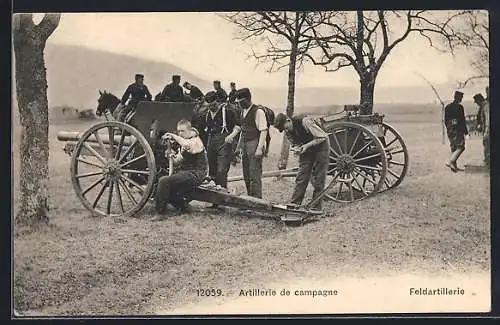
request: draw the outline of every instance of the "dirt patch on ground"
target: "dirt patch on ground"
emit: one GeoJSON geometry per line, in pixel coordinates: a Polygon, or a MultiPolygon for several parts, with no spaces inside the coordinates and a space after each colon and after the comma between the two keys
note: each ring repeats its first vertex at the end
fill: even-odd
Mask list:
{"type": "MultiPolygon", "coordinates": [[[[440,125],[394,124],[407,140],[411,163],[407,178],[398,188],[361,202],[346,206],[331,202],[324,204],[329,216],[299,228],[284,228],[274,221],[244,216],[233,210],[215,213],[205,212],[203,204],[194,204],[196,211],[189,215],[171,217],[163,222],[149,222],[145,214],[118,223],[110,219],[90,217],[74,194],[69,179],[69,157],[61,152],[62,145],[56,142],[54,132],[60,129],[73,130],[76,126],[64,126],[51,129],[51,201],[53,205],[51,220],[53,227],[31,234],[16,237],[14,241],[14,302],[16,310],[25,313],[51,315],[87,315],[156,313],[158,309],[171,310],[208,300],[197,295],[197,289],[221,288],[230,297],[240,288],[282,283],[284,278],[311,277],[321,279],[322,273],[334,278],[349,274],[412,274],[423,272],[436,275],[451,271],[461,273],[488,272],[490,265],[490,178],[482,174],[453,174],[443,166],[449,150],[447,145],[440,145],[440,125]]],[[[278,181],[269,179],[264,181],[264,197],[276,202],[287,201],[293,188],[293,179],[278,181]]],[[[468,142],[464,160],[481,155],[481,140],[475,139],[468,142]]],[[[266,159],[266,170],[275,168],[279,140],[273,144],[273,155],[266,159]]],[[[232,191],[243,194],[244,186],[241,182],[231,184],[232,191]]],[[[241,174],[240,166],[231,168],[231,175],[241,174]]]]}

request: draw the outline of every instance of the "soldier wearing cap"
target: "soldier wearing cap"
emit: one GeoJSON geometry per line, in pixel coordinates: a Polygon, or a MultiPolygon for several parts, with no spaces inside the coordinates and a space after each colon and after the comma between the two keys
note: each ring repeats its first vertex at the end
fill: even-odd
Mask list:
{"type": "Polygon", "coordinates": [[[222,102],[226,102],[228,97],[228,96],[225,90],[221,87],[221,83],[219,80],[215,80],[214,82],[213,80],[213,86],[215,91],[217,95],[218,101],[222,102]]]}
{"type": "Polygon", "coordinates": [[[262,167],[263,157],[266,150],[266,137],[268,133],[267,119],[264,111],[260,106],[252,103],[250,90],[247,87],[237,90],[235,103],[242,109],[241,118],[241,132],[239,146],[241,149],[243,174],[248,195],[253,197],[262,198],[262,167]]]}
{"type": "Polygon", "coordinates": [[[184,81],[183,87],[190,91],[186,94],[190,96],[190,97],[198,101],[202,101],[204,96],[200,89],[197,86],[193,85],[186,81],[185,83],[184,81]]]}
{"type": "MultiPolygon", "coordinates": [[[[304,115],[298,115],[291,118],[280,112],[275,119],[274,127],[280,132],[284,131],[287,138],[291,144],[293,150],[299,154],[299,170],[295,181],[296,185],[291,200],[291,204],[301,205],[305,195],[308,184],[312,176],[312,184],[314,188],[313,199],[324,189],[329,162],[329,158],[330,144],[328,134],[323,130],[319,121],[311,117],[304,115]]],[[[322,206],[321,199],[311,208],[321,210],[322,206]]]]}
{"type": "Polygon", "coordinates": [[[172,102],[183,102],[184,96],[183,90],[181,86],[180,85],[181,77],[178,75],[173,75],[172,78],[172,83],[169,84],[165,86],[160,95],[160,97],[163,101],[172,102]]]}
{"type": "Polygon", "coordinates": [[[234,104],[235,103],[236,95],[237,89],[236,91],[236,86],[235,82],[231,82],[230,85],[230,92],[228,96],[228,101],[230,104],[234,104]]]}
{"type": "Polygon", "coordinates": [[[465,150],[465,135],[468,135],[468,132],[465,119],[464,109],[462,105],[460,104],[463,98],[463,92],[456,91],[454,95],[454,99],[452,103],[448,104],[445,108],[445,123],[447,130],[447,135],[450,143],[451,155],[449,159],[446,163],[446,166],[450,168],[453,172],[457,172],[459,169],[457,165],[457,160],[465,150]]]}
{"type": "Polygon", "coordinates": [[[127,114],[132,110],[136,109],[137,105],[140,101],[149,101],[153,98],[148,88],[144,83],[144,74],[135,74],[135,82],[129,85],[126,89],[122,97],[119,105],[113,114],[116,119],[120,121],[123,121],[127,114]],[[128,105],[126,106],[127,101],[128,101],[128,105]]]}
{"type": "Polygon", "coordinates": [[[481,94],[477,93],[473,98],[475,103],[479,106],[479,110],[478,115],[480,115],[482,120],[481,125],[481,129],[483,133],[483,137],[484,161],[487,167],[489,166],[490,158],[490,128],[490,110],[488,101],[481,94]]]}
{"type": "Polygon", "coordinates": [[[233,145],[236,136],[240,131],[240,120],[238,115],[233,109],[229,108],[227,103],[217,101],[217,94],[213,91],[209,91],[205,97],[205,101],[208,105],[208,109],[204,117],[202,127],[206,134],[207,138],[207,144],[206,144],[209,168],[209,175],[214,181],[216,185],[227,188],[227,175],[229,171],[233,150],[233,145]]]}

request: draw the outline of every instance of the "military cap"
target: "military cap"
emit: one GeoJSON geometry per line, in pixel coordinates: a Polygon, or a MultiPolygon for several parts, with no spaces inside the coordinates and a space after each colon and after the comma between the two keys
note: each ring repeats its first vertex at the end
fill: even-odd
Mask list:
{"type": "Polygon", "coordinates": [[[474,101],[477,102],[481,103],[482,102],[485,100],[482,94],[478,93],[477,95],[476,93],[473,97],[474,101]]]}
{"type": "Polygon", "coordinates": [[[213,83],[218,84],[222,83],[219,81],[221,80],[214,80],[213,83]]]}
{"type": "Polygon", "coordinates": [[[238,90],[237,89],[236,95],[236,99],[246,99],[251,100],[251,93],[249,89],[247,88],[242,88],[238,90]]]}
{"type": "Polygon", "coordinates": [[[455,91],[454,97],[455,96],[462,96],[463,98],[464,93],[459,91],[455,91]]]}
{"type": "Polygon", "coordinates": [[[281,113],[278,113],[276,117],[273,126],[281,132],[283,132],[285,125],[286,122],[288,118],[285,114],[281,113]]]}
{"type": "Polygon", "coordinates": [[[179,79],[180,80],[181,79],[180,75],[173,75],[172,77],[173,81],[175,79],[179,79]]]}
{"type": "Polygon", "coordinates": [[[206,102],[209,103],[211,103],[217,99],[217,95],[215,91],[210,91],[206,93],[204,97],[206,102]]]}
{"type": "Polygon", "coordinates": [[[236,85],[235,82],[230,82],[230,86],[235,86],[236,85]]]}
{"type": "Polygon", "coordinates": [[[137,79],[140,78],[144,78],[144,75],[142,74],[135,74],[135,78],[137,79]]]}

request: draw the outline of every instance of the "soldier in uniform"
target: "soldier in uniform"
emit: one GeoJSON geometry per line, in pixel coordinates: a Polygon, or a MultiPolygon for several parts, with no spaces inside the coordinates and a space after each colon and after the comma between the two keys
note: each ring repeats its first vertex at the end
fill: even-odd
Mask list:
{"type": "Polygon", "coordinates": [[[183,94],[183,89],[180,85],[181,78],[179,75],[176,75],[172,76],[172,81],[173,82],[165,86],[160,95],[160,97],[163,101],[172,102],[183,102],[184,92],[183,94]]]}
{"type": "Polygon", "coordinates": [[[242,109],[241,120],[241,137],[239,145],[242,153],[242,162],[243,174],[248,195],[253,197],[262,198],[262,168],[263,156],[266,150],[266,137],[268,133],[267,119],[264,111],[260,106],[252,103],[251,98],[251,91],[247,88],[242,88],[237,91],[235,103],[242,109]]]}
{"type": "Polygon", "coordinates": [[[476,94],[473,98],[475,103],[479,106],[479,112],[481,113],[482,117],[481,131],[483,132],[483,139],[484,159],[485,165],[489,167],[490,159],[490,124],[490,110],[488,101],[480,94],[476,94]]]}
{"type": "Polygon", "coordinates": [[[227,188],[227,175],[229,171],[233,150],[233,145],[236,136],[240,131],[240,121],[239,117],[235,111],[228,107],[227,103],[216,101],[217,97],[216,92],[212,91],[206,94],[205,100],[208,105],[208,110],[205,116],[204,123],[204,128],[207,139],[207,146],[206,144],[209,168],[209,175],[214,181],[216,185],[227,188]]]}
{"type": "Polygon", "coordinates": [[[462,105],[460,104],[463,98],[463,92],[456,91],[454,95],[454,99],[452,103],[448,104],[445,108],[445,123],[451,151],[451,156],[445,165],[450,168],[454,172],[460,170],[457,165],[457,160],[465,150],[465,135],[468,135],[468,132],[465,119],[464,109],[462,105]]]}
{"type": "Polygon", "coordinates": [[[234,104],[235,103],[236,95],[237,89],[236,91],[236,86],[235,82],[231,82],[230,85],[230,92],[228,96],[228,101],[230,104],[234,104]]]}
{"type": "MultiPolygon", "coordinates": [[[[295,181],[296,185],[291,199],[291,203],[297,205],[301,205],[309,182],[312,176],[312,184],[314,188],[313,199],[315,199],[325,187],[326,175],[328,170],[330,145],[328,134],[321,128],[320,122],[313,118],[305,115],[300,115],[289,118],[284,113],[279,113],[275,120],[274,126],[281,132],[285,131],[285,135],[291,144],[293,150],[299,153],[299,170],[295,181]]],[[[321,199],[311,208],[321,210],[322,206],[321,199]]]]}
{"type": "Polygon", "coordinates": [[[148,88],[144,83],[144,74],[135,74],[135,82],[129,85],[126,89],[122,97],[119,105],[114,112],[114,118],[119,121],[123,121],[129,112],[136,109],[137,105],[140,101],[149,101],[153,98],[148,88]],[[125,106],[129,98],[130,100],[127,107],[125,106]]]}
{"type": "Polygon", "coordinates": [[[197,86],[193,85],[186,81],[185,83],[184,81],[183,87],[190,91],[189,92],[188,95],[194,99],[198,101],[202,101],[204,96],[200,89],[197,86]]]}
{"type": "MultiPolygon", "coordinates": [[[[241,109],[236,105],[235,104],[236,95],[237,91],[235,82],[231,82],[230,85],[231,90],[228,96],[228,102],[236,111],[239,117],[240,115],[241,117],[241,109]]],[[[231,162],[234,166],[235,165],[240,162],[241,158],[241,152],[237,149],[239,141],[241,134],[239,133],[236,137],[233,146],[233,156],[231,162]]]]}
{"type": "Polygon", "coordinates": [[[177,131],[178,135],[170,133],[165,133],[161,138],[172,140],[178,143],[181,146],[179,154],[173,154],[174,164],[179,166],[179,170],[169,176],[164,176],[159,179],[155,196],[155,215],[152,220],[163,220],[168,202],[181,212],[186,212],[188,208],[189,196],[190,192],[204,181],[208,171],[207,155],[205,149],[196,129],[192,128],[191,123],[186,120],[180,120],[177,125],[177,131]]]}
{"type": "Polygon", "coordinates": [[[215,80],[214,82],[213,80],[213,85],[214,89],[217,94],[218,98],[219,98],[224,102],[226,102],[228,97],[228,96],[225,90],[221,87],[221,83],[219,80],[215,80]]]}

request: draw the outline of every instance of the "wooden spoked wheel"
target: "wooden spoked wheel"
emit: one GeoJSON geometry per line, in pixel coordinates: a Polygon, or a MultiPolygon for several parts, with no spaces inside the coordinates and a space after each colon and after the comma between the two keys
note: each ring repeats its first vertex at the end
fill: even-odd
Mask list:
{"type": "Polygon", "coordinates": [[[405,144],[400,134],[391,126],[383,122],[382,126],[383,134],[383,138],[380,139],[385,149],[387,155],[388,165],[386,177],[380,191],[383,191],[394,188],[400,184],[404,178],[407,172],[409,164],[409,155],[405,144]]]}
{"type": "Polygon", "coordinates": [[[145,137],[135,128],[124,123],[113,121],[109,121],[94,125],[83,134],[78,141],[73,151],[71,159],[71,178],[75,192],[85,207],[95,215],[116,217],[120,216],[127,217],[133,216],[142,209],[148,200],[153,190],[156,173],[156,168],[154,154],[145,137]]]}
{"type": "Polygon", "coordinates": [[[379,191],[383,184],[387,170],[387,155],[381,142],[377,136],[367,127],[363,125],[350,122],[335,122],[325,127],[326,131],[329,132],[330,150],[330,159],[324,196],[328,199],[338,202],[347,203],[358,201],[371,196],[379,191]]]}

